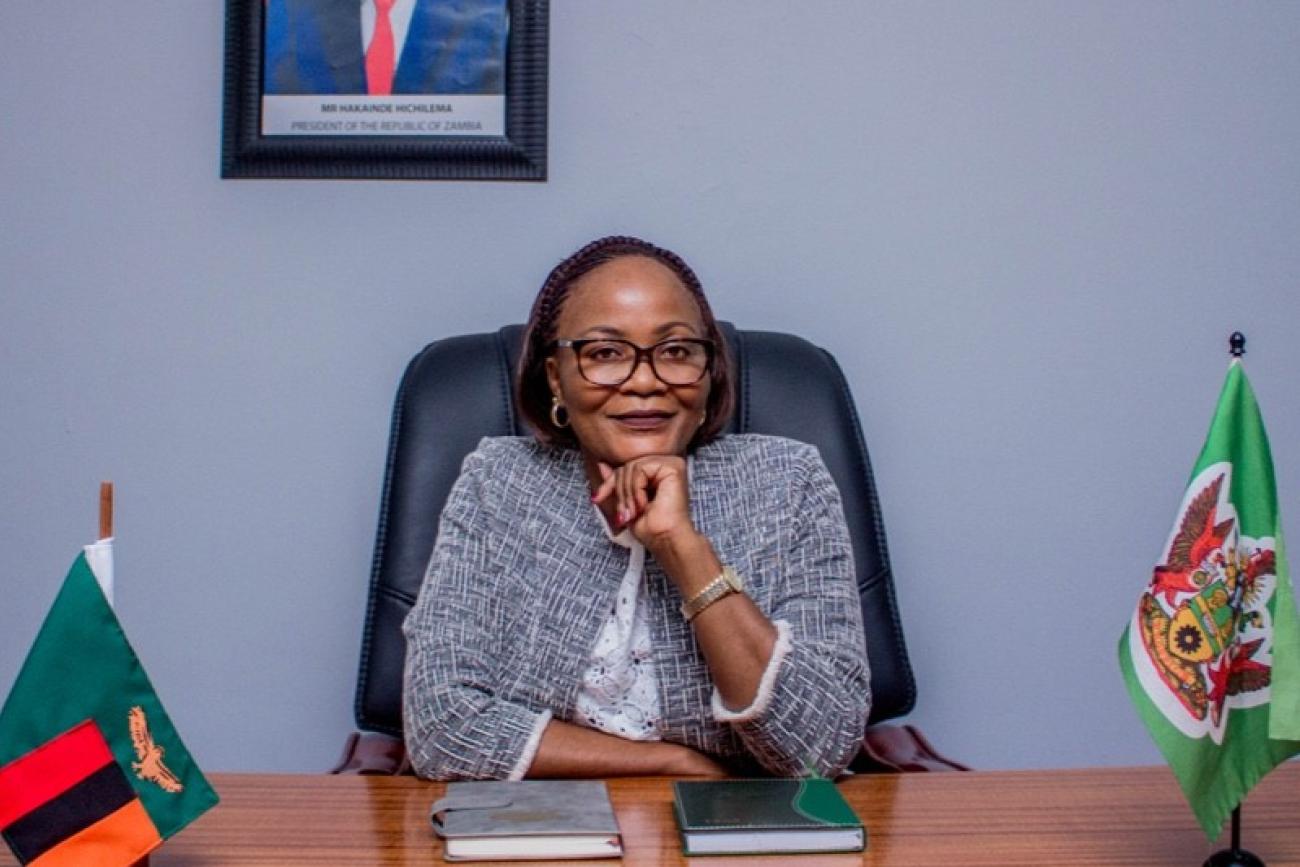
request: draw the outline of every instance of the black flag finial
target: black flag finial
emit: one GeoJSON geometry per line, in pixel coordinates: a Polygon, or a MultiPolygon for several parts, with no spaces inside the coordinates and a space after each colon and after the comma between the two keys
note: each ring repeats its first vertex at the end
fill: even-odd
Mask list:
{"type": "Polygon", "coordinates": [[[1239,331],[1234,331],[1229,338],[1230,346],[1230,354],[1235,358],[1239,358],[1245,354],[1245,347],[1246,339],[1243,333],[1239,331]]]}

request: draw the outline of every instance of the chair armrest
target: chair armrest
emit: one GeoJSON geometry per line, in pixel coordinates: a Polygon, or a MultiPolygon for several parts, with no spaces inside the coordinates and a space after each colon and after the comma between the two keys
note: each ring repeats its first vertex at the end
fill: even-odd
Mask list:
{"type": "Polygon", "coordinates": [[[390,735],[374,732],[354,732],[349,735],[338,763],[328,772],[332,774],[384,775],[392,776],[412,773],[410,764],[406,757],[403,741],[390,735]]]}
{"type": "Polygon", "coordinates": [[[850,764],[850,770],[861,773],[970,771],[970,767],[939,754],[915,726],[909,725],[877,725],[867,729],[859,754],[850,764]]]}

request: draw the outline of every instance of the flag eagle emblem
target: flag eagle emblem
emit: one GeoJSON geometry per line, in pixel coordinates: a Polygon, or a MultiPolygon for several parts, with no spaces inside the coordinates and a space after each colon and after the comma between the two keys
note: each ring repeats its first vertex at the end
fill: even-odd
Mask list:
{"type": "Polygon", "coordinates": [[[180,793],[184,786],[171,770],[163,763],[164,749],[156,743],[149,729],[145,713],[141,707],[135,705],[128,713],[128,722],[130,734],[138,761],[131,762],[132,769],[138,779],[154,783],[168,793],[180,793]]]}

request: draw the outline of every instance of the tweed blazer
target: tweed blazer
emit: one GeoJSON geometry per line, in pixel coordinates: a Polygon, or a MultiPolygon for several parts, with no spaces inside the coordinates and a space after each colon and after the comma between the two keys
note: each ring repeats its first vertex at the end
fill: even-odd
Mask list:
{"type": "MultiPolygon", "coordinates": [[[[544,445],[523,436],[485,438],[465,460],[442,514],[439,531],[421,592],[403,627],[408,642],[404,686],[404,728],[408,754],[418,775],[439,779],[518,778],[525,773],[549,719],[573,720],[581,675],[601,626],[610,612],[631,552],[611,540],[591,502],[581,456],[575,449],[544,445]]],[[[691,627],[680,614],[681,595],[648,554],[644,574],[662,716],[660,738],[699,750],[740,771],[796,776],[811,768],[830,777],[844,769],[861,743],[870,706],[869,672],[850,545],[838,491],[815,447],[782,438],[740,433],[698,448],[688,459],[691,518],[722,560],[744,576],[747,593],[779,630],[776,648],[753,705],[736,713],[722,706],[691,627]]]]}

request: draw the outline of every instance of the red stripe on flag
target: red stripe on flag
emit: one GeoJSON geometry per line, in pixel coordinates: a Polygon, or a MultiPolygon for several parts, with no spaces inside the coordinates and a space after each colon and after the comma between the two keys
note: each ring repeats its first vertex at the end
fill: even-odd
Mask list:
{"type": "Polygon", "coordinates": [[[58,795],[114,759],[98,726],[93,720],[88,719],[0,769],[0,828],[6,827],[14,821],[58,795]]]}

